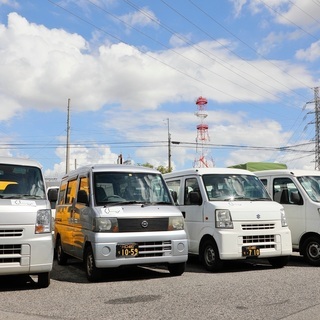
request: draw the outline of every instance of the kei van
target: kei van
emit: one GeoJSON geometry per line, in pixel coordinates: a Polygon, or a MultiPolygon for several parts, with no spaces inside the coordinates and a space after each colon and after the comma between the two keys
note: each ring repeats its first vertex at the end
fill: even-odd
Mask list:
{"type": "Polygon", "coordinates": [[[69,257],[74,257],[84,262],[87,279],[91,281],[98,281],[102,275],[102,269],[124,266],[143,265],[165,265],[171,274],[176,276],[184,273],[188,254],[187,237],[184,228],[184,220],[180,211],[175,207],[171,196],[162,176],[158,171],[145,167],[125,165],[89,165],[71,172],[62,178],[56,207],[55,228],[55,239],[57,262],[61,265],[66,264],[69,257]]]}
{"type": "Polygon", "coordinates": [[[13,275],[17,274],[38,275],[38,286],[42,288],[48,287],[50,283],[50,271],[52,270],[53,258],[52,216],[49,202],[47,198],[44,180],[41,167],[36,161],[24,159],[6,158],[0,158],[0,275],[13,275]]]}
{"type": "Polygon", "coordinates": [[[176,205],[181,211],[185,218],[185,223],[189,244],[189,254],[198,255],[207,270],[212,271],[219,271],[223,266],[223,261],[228,260],[259,258],[266,258],[273,267],[282,267],[286,265],[292,252],[291,239],[291,233],[287,225],[284,209],[280,204],[272,201],[258,177],[246,170],[222,168],[195,168],[191,169],[173,172],[164,175],[165,180],[171,191],[176,194],[176,205]]]}
{"type": "Polygon", "coordinates": [[[264,170],[255,173],[263,182],[272,198],[283,206],[285,210],[289,228],[291,229],[293,251],[299,252],[309,264],[316,266],[320,266],[320,171],[287,169],[285,170],[264,170]]]}

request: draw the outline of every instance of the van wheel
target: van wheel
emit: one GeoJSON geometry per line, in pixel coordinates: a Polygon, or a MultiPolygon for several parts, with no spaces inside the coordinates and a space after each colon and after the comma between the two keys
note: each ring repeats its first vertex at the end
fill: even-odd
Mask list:
{"type": "Polygon", "coordinates": [[[289,257],[287,256],[282,256],[278,257],[273,257],[268,259],[269,263],[275,268],[281,268],[287,265],[289,261],[289,257]]]}
{"type": "Polygon", "coordinates": [[[309,237],[305,242],[303,246],[302,254],[303,254],[305,260],[311,265],[316,266],[320,266],[320,238],[316,237],[309,237]]]}
{"type": "Polygon", "coordinates": [[[88,246],[85,250],[85,255],[84,260],[86,273],[87,279],[91,282],[96,282],[100,280],[102,276],[102,270],[96,267],[93,252],[91,246],[88,246]]]}
{"type": "Polygon", "coordinates": [[[47,273],[42,273],[38,274],[38,279],[37,286],[40,288],[47,288],[50,284],[50,272],[45,272],[47,273]]]}
{"type": "Polygon", "coordinates": [[[184,261],[183,263],[179,263],[171,264],[168,265],[168,269],[171,275],[174,276],[179,276],[183,274],[185,270],[186,266],[186,264],[184,261]]]}
{"type": "Polygon", "coordinates": [[[67,264],[68,256],[64,251],[62,247],[60,236],[57,240],[56,247],[56,258],[59,265],[65,265],[67,264]]]}
{"type": "Polygon", "coordinates": [[[206,270],[213,272],[215,272],[221,270],[224,263],[220,260],[219,253],[216,243],[213,240],[209,239],[210,240],[205,240],[200,249],[200,259],[206,270]]]}

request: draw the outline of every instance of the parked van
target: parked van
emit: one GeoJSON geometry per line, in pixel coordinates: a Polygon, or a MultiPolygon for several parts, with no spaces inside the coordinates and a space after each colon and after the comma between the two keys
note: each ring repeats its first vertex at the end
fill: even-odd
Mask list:
{"type": "Polygon", "coordinates": [[[45,186],[41,167],[37,162],[25,159],[5,158],[0,157],[0,275],[26,274],[38,276],[38,286],[44,288],[49,286],[53,260],[53,242],[51,222],[51,211],[49,202],[47,198],[45,186]]]}
{"type": "Polygon", "coordinates": [[[260,180],[252,173],[246,170],[222,168],[195,168],[166,174],[164,178],[171,191],[175,194],[176,204],[185,218],[185,226],[189,242],[189,253],[198,255],[207,270],[216,272],[222,268],[224,260],[229,260],[253,258],[267,258],[273,267],[285,267],[292,252],[290,229],[287,226],[285,214],[282,206],[272,201],[260,180]]]}
{"type": "Polygon", "coordinates": [[[308,263],[320,267],[320,171],[291,170],[287,170],[269,170],[254,172],[263,182],[272,198],[283,206],[285,210],[288,223],[292,236],[292,240],[293,250],[300,252],[308,263]]]}
{"type": "Polygon", "coordinates": [[[58,264],[62,265],[67,263],[67,259],[71,256],[84,261],[86,274],[89,281],[99,281],[101,274],[102,268],[106,268],[135,265],[147,265],[156,264],[166,265],[172,275],[180,275],[184,272],[188,254],[186,233],[184,229],[184,221],[181,212],[175,207],[169,191],[160,173],[156,170],[144,167],[125,165],[90,165],[78,169],[62,177],[56,209],[55,228],[56,253],[58,264]]]}

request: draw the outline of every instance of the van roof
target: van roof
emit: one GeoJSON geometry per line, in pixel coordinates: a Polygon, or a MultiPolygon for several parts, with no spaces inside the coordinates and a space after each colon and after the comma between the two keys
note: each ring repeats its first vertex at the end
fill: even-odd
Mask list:
{"type": "Polygon", "coordinates": [[[0,157],[0,163],[3,164],[20,165],[30,166],[42,168],[42,166],[38,162],[34,160],[21,158],[7,157],[0,157]]]}
{"type": "Polygon", "coordinates": [[[164,175],[165,178],[180,177],[178,176],[192,175],[197,174],[195,175],[214,174],[242,174],[253,175],[255,174],[251,172],[243,169],[225,168],[193,168],[189,169],[181,170],[165,174],[164,175]]]}
{"type": "Polygon", "coordinates": [[[115,172],[113,171],[122,172],[143,172],[156,173],[160,174],[160,172],[155,169],[147,167],[141,166],[126,165],[120,164],[92,164],[87,166],[79,167],[78,169],[71,171],[63,177],[63,178],[68,176],[90,171],[95,172],[115,172]]]}
{"type": "Polygon", "coordinates": [[[290,170],[290,169],[283,170],[279,169],[281,170],[266,170],[253,172],[259,177],[266,176],[272,176],[285,175],[298,176],[296,177],[305,176],[320,176],[320,171],[316,170],[310,170],[294,169],[290,170]]]}

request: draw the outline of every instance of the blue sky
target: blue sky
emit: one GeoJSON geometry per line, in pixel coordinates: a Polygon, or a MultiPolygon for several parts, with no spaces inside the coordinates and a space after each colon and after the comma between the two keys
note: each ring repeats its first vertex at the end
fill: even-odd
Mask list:
{"type": "Polygon", "coordinates": [[[0,0],[0,94],[1,102],[0,125],[0,155],[26,157],[38,160],[43,166],[47,177],[61,176],[65,170],[67,123],[67,105],[70,98],[70,169],[91,163],[116,163],[118,155],[122,154],[124,159],[140,164],[148,162],[155,166],[168,166],[168,131],[172,140],[181,144],[171,144],[171,164],[175,170],[192,167],[203,153],[210,164],[220,167],[252,161],[266,161],[286,163],[289,168],[314,169],[314,88],[319,86],[320,26],[320,0],[174,0],[142,1],[138,0],[0,0]],[[201,96],[209,101],[202,112],[207,118],[197,117],[196,99],[201,96]],[[199,141],[197,127],[202,121],[209,126],[205,141],[199,141]]]}

